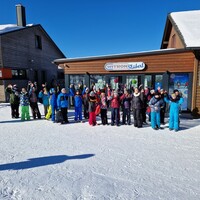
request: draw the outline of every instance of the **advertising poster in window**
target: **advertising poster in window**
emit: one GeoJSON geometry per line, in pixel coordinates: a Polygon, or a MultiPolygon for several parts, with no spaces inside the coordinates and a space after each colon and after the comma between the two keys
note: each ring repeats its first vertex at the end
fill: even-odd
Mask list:
{"type": "Polygon", "coordinates": [[[170,83],[169,90],[169,94],[172,94],[175,89],[179,90],[179,93],[180,91],[184,100],[183,104],[181,106],[181,110],[187,110],[188,98],[188,88],[189,78],[188,74],[171,74],[170,77],[170,83]]]}

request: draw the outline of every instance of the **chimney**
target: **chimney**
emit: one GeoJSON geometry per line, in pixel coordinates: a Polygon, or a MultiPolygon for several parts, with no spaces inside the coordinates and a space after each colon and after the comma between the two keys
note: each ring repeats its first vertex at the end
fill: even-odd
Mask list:
{"type": "Polygon", "coordinates": [[[19,4],[17,5],[16,6],[17,20],[17,26],[21,26],[25,27],[26,25],[26,20],[25,11],[25,7],[20,4],[19,4]]]}

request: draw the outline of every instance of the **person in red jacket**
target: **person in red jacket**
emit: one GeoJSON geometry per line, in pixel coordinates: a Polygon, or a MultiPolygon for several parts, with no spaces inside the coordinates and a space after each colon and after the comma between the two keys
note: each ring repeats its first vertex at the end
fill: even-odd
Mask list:
{"type": "Polygon", "coordinates": [[[120,122],[119,115],[120,99],[120,98],[117,92],[115,91],[113,92],[112,92],[110,97],[109,98],[111,102],[110,104],[111,110],[111,126],[114,126],[115,123],[117,127],[118,125],[119,127],[119,120],[120,122]]]}
{"type": "Polygon", "coordinates": [[[95,91],[91,91],[90,93],[89,100],[89,110],[88,108],[89,114],[89,125],[93,126],[97,125],[96,118],[95,109],[96,111],[97,100],[96,96],[94,92],[95,91]]]}

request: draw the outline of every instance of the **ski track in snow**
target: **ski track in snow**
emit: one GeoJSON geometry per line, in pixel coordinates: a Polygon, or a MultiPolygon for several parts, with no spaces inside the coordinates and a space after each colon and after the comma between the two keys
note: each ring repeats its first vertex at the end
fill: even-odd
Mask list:
{"type": "MultiPolygon", "coordinates": [[[[100,126],[92,127],[85,123],[73,123],[73,110],[69,110],[69,116],[70,124],[63,125],[55,124],[50,121],[44,120],[33,120],[26,122],[21,122],[20,119],[10,119],[10,107],[6,104],[0,104],[0,136],[1,140],[0,151],[0,199],[11,200],[150,200],[200,200],[200,119],[193,120],[181,119],[181,131],[176,133],[169,131],[166,124],[164,130],[155,131],[148,125],[140,129],[134,128],[134,126],[122,126],[118,127],[106,126],[100,126]]],[[[42,114],[43,110],[42,105],[39,105],[42,114]]]]}

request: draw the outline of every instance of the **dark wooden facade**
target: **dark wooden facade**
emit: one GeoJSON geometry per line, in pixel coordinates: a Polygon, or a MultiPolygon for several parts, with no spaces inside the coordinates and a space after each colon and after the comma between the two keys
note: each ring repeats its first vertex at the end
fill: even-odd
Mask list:
{"type": "Polygon", "coordinates": [[[5,101],[4,92],[4,88],[9,84],[16,84],[20,87],[26,87],[28,80],[37,81],[39,85],[45,82],[50,84],[53,79],[57,79],[57,76],[59,71],[57,67],[53,63],[52,65],[52,60],[58,57],[65,57],[64,55],[52,40],[46,32],[41,25],[32,25],[34,26],[29,26],[13,31],[0,34],[0,68],[15,70],[25,70],[26,77],[21,78],[17,78],[17,79],[13,77],[8,79],[4,79],[0,81],[1,88],[0,93],[1,91],[0,101],[5,101]],[[41,48],[38,48],[36,44],[36,37],[39,37],[41,40],[41,48]]]}

